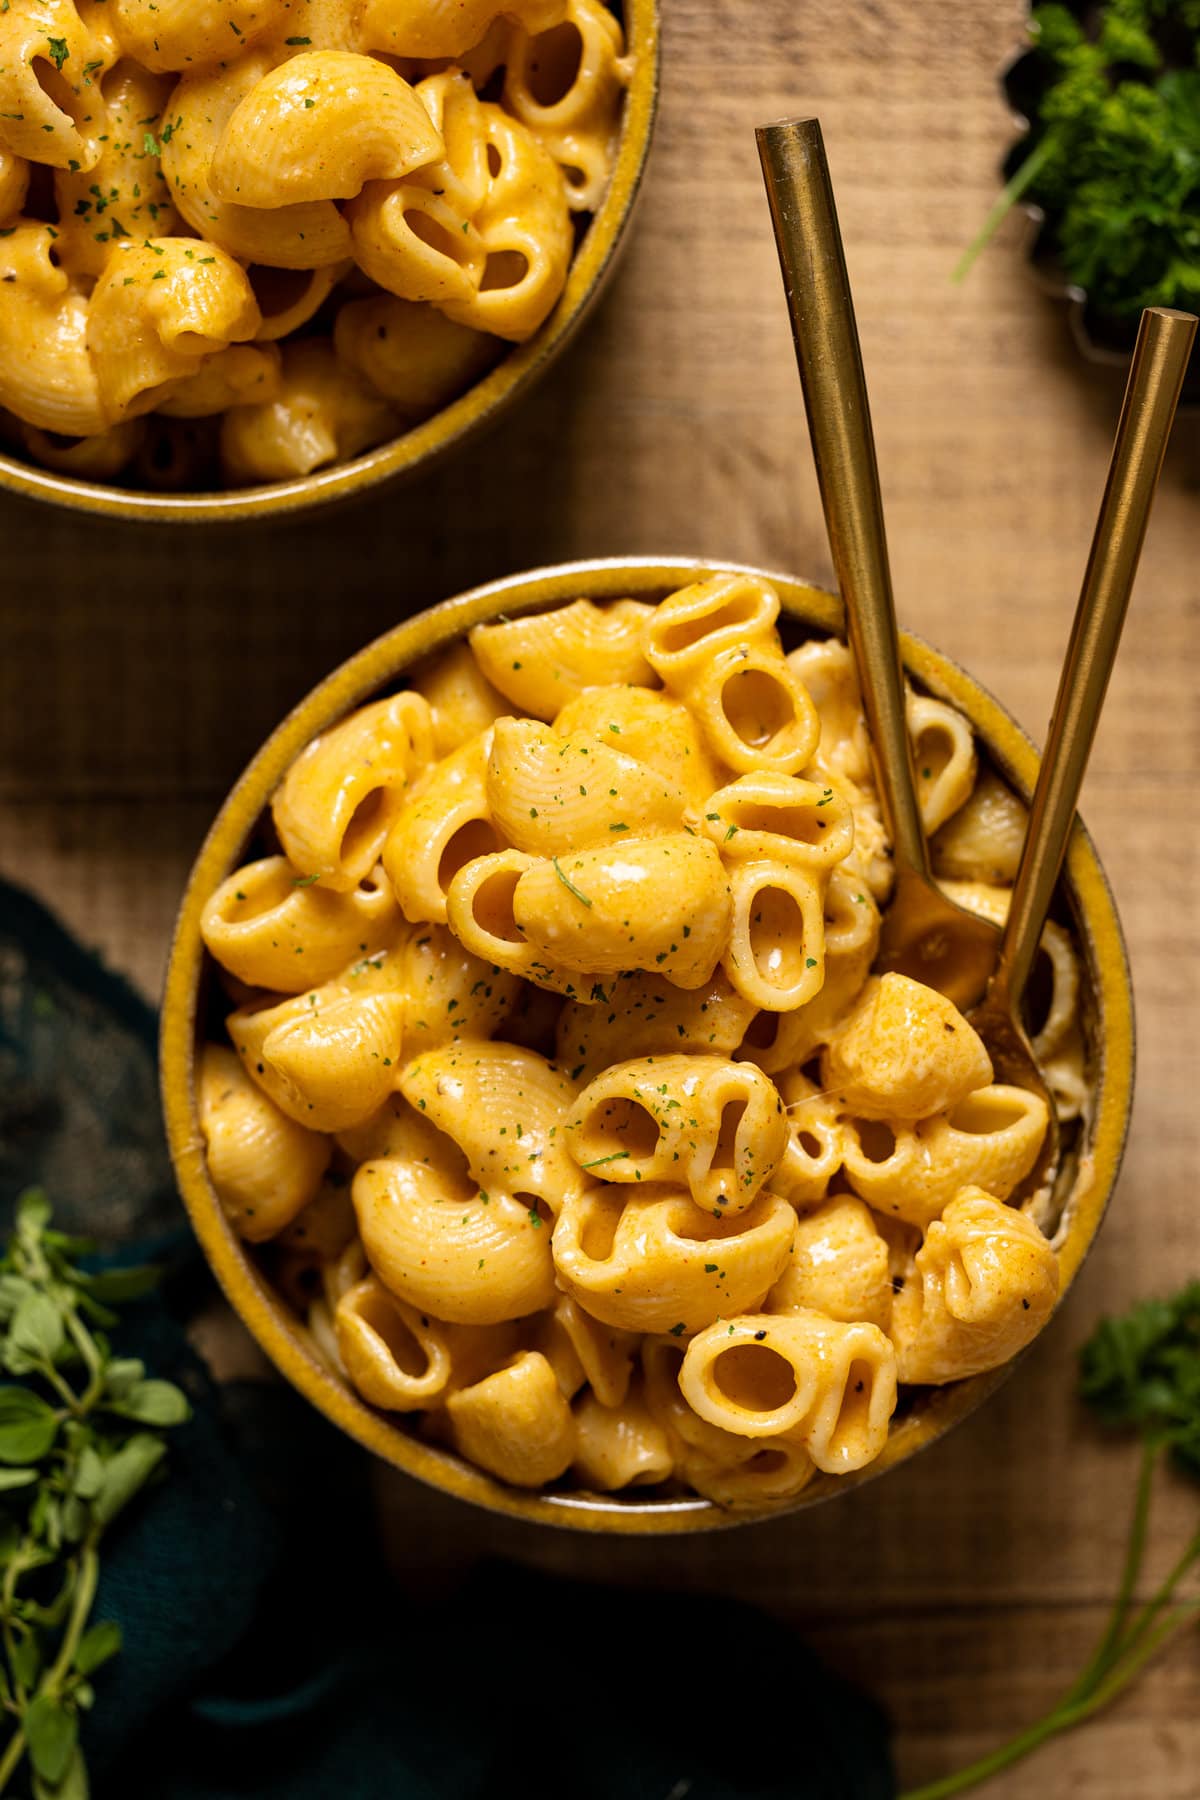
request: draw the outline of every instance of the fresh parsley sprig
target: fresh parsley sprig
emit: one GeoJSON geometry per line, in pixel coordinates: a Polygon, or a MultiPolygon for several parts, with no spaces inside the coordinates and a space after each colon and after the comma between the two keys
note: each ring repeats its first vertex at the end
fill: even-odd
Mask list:
{"type": "Polygon", "coordinates": [[[1084,290],[1099,313],[1113,319],[1135,319],[1145,305],[1195,306],[1200,300],[1200,0],[1106,0],[1089,29],[1062,3],[1035,6],[1031,24],[1040,90],[1022,160],[954,273],[961,280],[1013,205],[1024,196],[1045,210],[1064,274],[1084,290]]]}
{"type": "Polygon", "coordinates": [[[1134,1429],[1142,1436],[1142,1454],[1124,1563],[1112,1612],[1095,1651],[1076,1681],[1045,1716],[993,1752],[963,1770],[905,1795],[901,1800],[943,1800],[974,1787],[1016,1763],[1048,1739],[1079,1724],[1107,1706],[1171,1640],[1200,1620],[1200,1598],[1177,1601],[1179,1583],[1200,1560],[1200,1528],[1193,1534],[1162,1584],[1136,1612],[1133,1605],[1147,1538],[1155,1473],[1167,1455],[1184,1474],[1200,1481],[1200,1283],[1191,1282],[1172,1299],[1144,1301],[1122,1316],[1103,1320],[1080,1353],[1080,1393],[1085,1402],[1106,1427],[1134,1429]]]}
{"type": "Polygon", "coordinates": [[[114,1356],[106,1333],[119,1321],[112,1306],[147,1293],[158,1273],[143,1267],[88,1274],[75,1261],[96,1247],[52,1229],[50,1203],[33,1189],[19,1200],[15,1229],[0,1263],[0,1367],[16,1380],[0,1385],[0,1708],[9,1728],[0,1750],[0,1794],[28,1757],[34,1800],[87,1800],[87,1775],[79,1743],[79,1716],[95,1702],[91,1676],[121,1649],[120,1627],[113,1621],[90,1622],[99,1574],[99,1544],[106,1530],[156,1471],[167,1451],[161,1431],[189,1417],[187,1398],[174,1384],[149,1378],[141,1361],[114,1356]]]}

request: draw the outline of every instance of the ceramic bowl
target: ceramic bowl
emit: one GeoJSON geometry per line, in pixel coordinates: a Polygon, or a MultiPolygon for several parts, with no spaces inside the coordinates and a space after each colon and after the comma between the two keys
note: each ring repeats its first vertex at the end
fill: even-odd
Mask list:
{"type": "Polygon", "coordinates": [[[623,0],[621,11],[634,72],[626,98],[617,153],[608,190],[578,246],[562,296],[547,321],[528,341],[511,349],[491,372],[442,410],[404,434],[351,461],[298,478],[252,488],[191,493],[155,493],[60,475],[0,450],[0,490],[115,519],[184,524],[259,520],[361,495],[381,482],[415,475],[492,425],[509,405],[539,380],[573,337],[602,290],[630,222],[649,149],[658,97],[659,0],[623,0]]]}
{"type": "MultiPolygon", "coordinates": [[[[293,710],[256,755],[221,809],[194,866],[178,918],[165,990],[161,1040],[161,1079],[168,1136],[180,1188],[198,1237],[233,1306],[284,1376],[350,1436],[397,1467],[458,1498],[529,1521],[584,1531],[642,1534],[692,1532],[810,1507],[896,1468],[976,1409],[1003,1381],[1008,1368],[937,1389],[908,1390],[883,1454],[862,1472],[839,1478],[819,1475],[792,1501],[753,1513],[728,1512],[699,1497],[603,1496],[518,1491],[417,1436],[403,1423],[365,1404],[317,1355],[300,1320],[270,1285],[252,1253],[232,1231],[208,1177],[195,1099],[196,1057],[213,969],[200,936],[201,909],[213,891],[238,864],[278,782],[304,745],[351,710],[399,684],[412,665],[482,622],[561,604],[580,596],[655,600],[709,571],[700,563],[609,560],[574,564],[504,579],[436,606],[399,625],[343,664],[293,710]]],[[[1086,1028],[1093,1101],[1066,1202],[1060,1260],[1063,1293],[1069,1288],[1099,1229],[1118,1173],[1128,1125],[1134,1066],[1132,994],[1127,959],[1114,903],[1091,840],[1080,825],[1069,849],[1062,896],[1083,952],[1086,1028]]],[[[999,772],[1027,798],[1036,779],[1037,752],[1011,716],[966,672],[926,643],[905,634],[902,653],[917,684],[963,711],[999,772]]],[[[786,576],[767,574],[782,596],[784,637],[841,632],[843,610],[835,596],[786,576]]]]}

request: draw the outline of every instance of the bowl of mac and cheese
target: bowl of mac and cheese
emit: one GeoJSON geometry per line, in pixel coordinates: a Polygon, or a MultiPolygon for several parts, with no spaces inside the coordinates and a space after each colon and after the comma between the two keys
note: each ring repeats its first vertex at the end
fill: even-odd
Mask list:
{"type": "Polygon", "coordinates": [[[596,298],[630,217],[650,141],[657,94],[657,0],[234,0],[217,10],[169,0],[14,0],[0,11],[0,488],[111,516],[196,521],[258,517],[339,498],[425,465],[485,424],[547,368],[596,298]]]}
{"type": "MultiPolygon", "coordinates": [[[[510,578],[402,623],[341,667],[282,723],[232,791],[195,865],[177,926],[163,1009],[162,1086],[172,1155],[194,1227],[231,1301],[283,1373],[346,1431],[393,1464],[457,1496],[541,1522],[585,1530],[688,1531],[808,1506],[899,1464],[979,1405],[1051,1315],[1098,1231],[1123,1152],[1134,1064],[1129,973],[1112,899],[1087,833],[1077,830],[1038,968],[1031,1026],[1066,1148],[1052,1186],[1028,1191],[1049,1116],[1040,1096],[996,1082],[984,1044],[947,998],[902,975],[872,971],[893,875],[853,664],[835,597],[784,577],[687,563],[598,562],[510,578]]],[[[936,875],[956,901],[1002,921],[1023,838],[1037,755],[1011,718],[965,672],[924,644],[906,637],[910,735],[936,875]]]]}

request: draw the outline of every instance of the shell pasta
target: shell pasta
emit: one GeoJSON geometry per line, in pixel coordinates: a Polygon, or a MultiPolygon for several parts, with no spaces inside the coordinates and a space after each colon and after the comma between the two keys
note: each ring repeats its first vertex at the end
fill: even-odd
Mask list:
{"type": "Polygon", "coordinates": [[[0,12],[0,422],[34,460],[73,474],[138,481],[144,434],[128,428],[145,413],[212,422],[190,431],[194,454],[157,470],[163,487],[237,487],[304,477],[395,438],[449,405],[548,320],[560,300],[586,220],[602,204],[614,165],[633,65],[618,16],[596,0],[222,0],[5,0],[0,12]]]}
{"type": "MultiPolygon", "coordinates": [[[[299,1313],[316,1355],[364,1399],[512,1486],[570,1485],[607,1494],[677,1484],[727,1508],[769,1508],[876,1460],[911,1387],[951,1382],[997,1368],[1029,1343],[1053,1310],[1060,1282],[1047,1191],[1025,1194],[1049,1120],[1042,1098],[997,1082],[984,1042],[945,996],[898,973],[871,973],[891,872],[852,661],[836,641],[784,646],[776,592],[761,578],[712,575],[651,605],[588,600],[482,625],[312,741],[283,776],[252,857],[214,888],[201,927],[223,980],[228,1040],[203,1052],[198,1110],[211,1181],[228,1217],[299,1313]]],[[[913,693],[908,710],[938,878],[962,902],[1001,919],[1008,904],[1015,799],[980,762],[969,723],[942,699],[913,693]]],[[[1044,941],[1044,1018],[1033,1020],[1065,1122],[1088,1105],[1079,959],[1069,930],[1052,920],[1044,941]]]]}

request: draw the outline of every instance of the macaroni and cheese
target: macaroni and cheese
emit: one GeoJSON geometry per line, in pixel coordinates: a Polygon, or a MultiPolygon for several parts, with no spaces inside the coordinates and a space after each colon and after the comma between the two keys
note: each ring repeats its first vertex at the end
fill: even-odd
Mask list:
{"type": "Polygon", "coordinates": [[[600,205],[613,164],[631,66],[616,16],[595,0],[226,0],[219,7],[175,0],[8,0],[0,10],[0,434],[55,470],[168,484],[240,486],[298,477],[356,456],[439,411],[545,322],[562,294],[583,219],[600,205]]]}
{"type": "MultiPolygon", "coordinates": [[[[1046,1194],[1024,1194],[1049,1118],[1042,1098],[996,1082],[985,1044],[947,998],[901,975],[871,973],[892,874],[852,658],[833,640],[784,648],[776,592],[760,577],[714,574],[652,605],[587,601],[476,627],[390,695],[364,705],[309,744],[278,786],[263,843],[209,898],[201,927],[227,996],[227,1041],[203,1050],[197,1096],[210,1176],[233,1229],[262,1253],[322,1358],[364,1397],[511,1484],[613,1491],[675,1481],[728,1508],[785,1501],[815,1477],[856,1472],[880,1455],[904,1386],[946,1383],[999,1366],[1031,1340],[1054,1307],[1059,1279],[1046,1194]]],[[[1021,833],[1021,804],[979,761],[969,724],[941,700],[913,694],[909,720],[936,871],[955,899],[1002,919],[1021,833]]],[[[1086,1105],[1078,959],[1069,932],[1047,925],[1039,1053],[1064,1122],[1086,1105]]]]}

